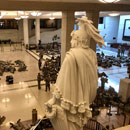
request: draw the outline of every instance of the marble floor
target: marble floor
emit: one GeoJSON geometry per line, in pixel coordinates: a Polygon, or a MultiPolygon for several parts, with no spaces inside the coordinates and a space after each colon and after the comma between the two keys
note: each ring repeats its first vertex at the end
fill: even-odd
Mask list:
{"type": "Polygon", "coordinates": [[[0,115],[4,115],[6,118],[6,119],[3,125],[7,125],[8,127],[9,122],[16,122],[20,117],[22,121],[33,119],[32,118],[32,109],[35,108],[37,109],[38,113],[38,118],[42,118],[44,115],[44,103],[48,100],[50,99],[52,91],[53,91],[53,83],[51,86],[51,91],[49,92],[45,92],[45,84],[43,80],[41,83],[41,90],[38,90],[37,83],[37,73],[39,72],[38,65],[38,61],[28,53],[24,50],[17,50],[13,51],[8,47],[7,47],[3,49],[5,50],[1,52],[0,53],[0,60],[8,61],[12,60],[11,61],[19,60],[17,59],[24,61],[27,66],[27,71],[21,72],[16,71],[14,74],[8,72],[8,73],[5,72],[3,76],[0,76],[1,80],[0,81],[0,115]],[[7,85],[5,81],[5,79],[7,75],[13,75],[14,79],[14,84],[7,85]]]}
{"type": "MultiPolygon", "coordinates": [[[[120,79],[122,79],[128,77],[127,71],[127,67],[122,65],[122,67],[113,66],[109,68],[106,69],[101,67],[98,67],[99,72],[102,73],[100,72],[105,72],[108,76],[108,83],[105,84],[106,88],[109,88],[107,87],[112,86],[118,93],[119,89],[120,79]]],[[[104,48],[102,48],[96,52],[99,53],[104,52],[104,54],[110,56],[115,56],[116,58],[117,54],[117,49],[112,48],[108,47],[104,48]]],[[[100,83],[101,83],[99,78],[99,85],[100,87],[100,83]]],[[[125,57],[127,53],[127,52],[126,50],[125,57]]]]}
{"type": "MultiPolygon", "coordinates": [[[[38,112],[38,117],[41,118],[44,116],[44,103],[51,98],[54,87],[53,83],[52,85],[51,83],[51,91],[49,92],[45,92],[45,86],[43,81],[42,84],[41,90],[39,90],[38,91],[36,78],[37,76],[38,71],[39,73],[37,59],[33,57],[23,49],[22,51],[20,50],[13,51],[8,48],[1,52],[0,53],[0,60],[11,60],[13,61],[19,59],[24,61],[27,66],[27,71],[23,72],[17,72],[13,74],[14,78],[14,84],[12,85],[7,85],[5,81],[5,76],[9,74],[10,73],[5,73],[4,76],[0,77],[1,78],[0,83],[0,115],[2,115],[6,116],[6,121],[2,124],[8,127],[9,127],[9,122],[16,122],[19,118],[23,121],[32,119],[32,108],[36,108],[38,112]]],[[[109,81],[106,85],[107,87],[111,86],[115,88],[118,93],[119,87],[120,78],[123,78],[127,77],[126,68],[127,67],[118,68],[120,67],[113,66],[112,68],[106,69],[99,67],[99,72],[101,72],[105,71],[105,73],[107,73],[109,77],[109,81]]],[[[117,52],[106,49],[100,49],[100,53],[102,50],[105,54],[110,55],[116,55],[116,53],[117,52]]],[[[100,85],[100,81],[99,79],[99,83],[100,85]]],[[[98,120],[102,120],[101,118],[98,120]]]]}

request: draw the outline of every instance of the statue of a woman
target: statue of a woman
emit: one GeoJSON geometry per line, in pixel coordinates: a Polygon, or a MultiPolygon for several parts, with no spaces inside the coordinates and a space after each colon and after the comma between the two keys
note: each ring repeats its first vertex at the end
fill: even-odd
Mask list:
{"type": "Polygon", "coordinates": [[[71,33],[72,38],[71,43],[71,49],[67,52],[59,73],[55,86],[55,89],[53,94],[53,98],[49,100],[46,104],[46,115],[51,121],[55,130],[83,130],[83,126],[87,123],[87,121],[91,116],[91,111],[89,107],[89,106],[94,100],[96,96],[97,85],[98,81],[97,70],[97,61],[96,54],[90,47],[89,49],[90,43],[90,39],[92,38],[98,43],[100,47],[103,45],[105,45],[102,37],[98,34],[100,32],[92,25],[92,21],[89,20],[85,17],[81,18],[77,19],[78,24],[80,27],[80,29],[71,33]]]}

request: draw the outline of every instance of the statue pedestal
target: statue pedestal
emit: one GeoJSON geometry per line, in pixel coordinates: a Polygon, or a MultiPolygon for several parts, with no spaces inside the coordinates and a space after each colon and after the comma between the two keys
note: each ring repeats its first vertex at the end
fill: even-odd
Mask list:
{"type": "Polygon", "coordinates": [[[130,96],[130,79],[121,79],[120,82],[119,92],[119,96],[122,96],[122,101],[125,101],[123,102],[127,101],[127,100],[130,96]]]}

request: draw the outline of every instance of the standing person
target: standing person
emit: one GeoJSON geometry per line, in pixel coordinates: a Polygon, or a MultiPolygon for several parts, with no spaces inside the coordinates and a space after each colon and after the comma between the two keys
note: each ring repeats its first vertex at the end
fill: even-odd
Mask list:
{"type": "Polygon", "coordinates": [[[45,78],[46,86],[46,91],[45,89],[46,93],[48,89],[50,92],[50,80],[49,75],[45,78]]]}
{"type": "Polygon", "coordinates": [[[44,51],[42,49],[39,53],[39,58],[42,59],[43,57],[44,51]]]}
{"type": "Polygon", "coordinates": [[[39,91],[41,88],[41,82],[42,78],[40,73],[39,72],[37,76],[38,86],[39,91]]]}
{"type": "Polygon", "coordinates": [[[43,59],[39,58],[38,63],[39,70],[41,70],[42,62],[41,60],[43,59]]]}
{"type": "Polygon", "coordinates": [[[118,49],[117,53],[117,57],[120,57],[121,50],[121,46],[119,46],[118,49]]]}
{"type": "Polygon", "coordinates": [[[121,56],[124,56],[125,51],[125,47],[121,47],[121,56]]]}
{"type": "Polygon", "coordinates": [[[80,27],[80,29],[72,32],[71,35],[72,36],[71,43],[71,48],[66,54],[65,58],[63,62],[56,81],[55,88],[53,93],[53,97],[45,104],[46,106],[46,117],[50,118],[51,121],[55,130],[83,130],[83,126],[87,123],[87,121],[92,115],[90,107],[89,107],[93,102],[96,96],[98,84],[97,65],[97,59],[96,54],[90,47],[90,40],[92,37],[95,41],[100,47],[105,46],[102,36],[99,35],[99,31],[92,25],[93,22],[85,17],[81,17],[83,18],[78,18],[77,22],[80,27]]]}
{"type": "Polygon", "coordinates": [[[129,58],[130,56],[130,50],[129,48],[127,55],[129,58]]]}

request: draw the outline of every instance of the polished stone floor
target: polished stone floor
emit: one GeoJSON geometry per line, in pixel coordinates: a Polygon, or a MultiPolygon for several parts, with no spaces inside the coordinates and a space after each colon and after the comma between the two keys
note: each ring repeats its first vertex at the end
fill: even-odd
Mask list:
{"type": "MultiPolygon", "coordinates": [[[[0,115],[2,115],[6,116],[6,119],[3,125],[7,125],[7,128],[10,121],[11,122],[16,122],[20,117],[22,121],[29,120],[32,118],[32,108],[36,108],[38,112],[38,117],[41,118],[44,116],[44,104],[47,100],[51,98],[53,89],[54,89],[54,85],[52,83],[51,87],[51,91],[49,92],[45,92],[45,86],[43,81],[41,90],[38,90],[37,85],[36,76],[37,78],[37,73],[39,72],[38,68],[38,64],[36,58],[33,57],[23,49],[22,51],[20,50],[10,50],[10,48],[5,48],[4,52],[0,52],[0,60],[13,60],[11,61],[18,60],[18,59],[23,60],[28,67],[27,68],[28,71],[22,72],[17,72],[13,74],[14,78],[14,84],[12,85],[7,85],[5,82],[5,76],[11,73],[5,73],[4,76],[0,77],[1,78],[0,83],[0,115]]],[[[111,68],[107,69],[99,68],[99,72],[103,72],[104,71],[108,74],[109,78],[109,80],[108,84],[106,84],[107,87],[111,86],[115,88],[117,92],[119,90],[119,86],[120,78],[124,78],[127,77],[126,68],[126,67],[119,68],[119,67],[114,66],[111,68]]],[[[106,125],[109,121],[109,120],[108,116],[107,118],[105,117],[106,113],[106,110],[104,110],[102,115],[98,118],[98,120],[103,121],[107,120],[107,122],[103,123],[106,125]]],[[[102,50],[105,54],[110,55],[116,55],[116,51],[105,49],[100,49],[101,52],[102,50]]],[[[113,117],[115,118],[110,117],[111,122],[113,122],[112,118],[113,119],[116,118],[115,122],[117,119],[118,121],[118,117],[113,117]]],[[[117,128],[120,125],[116,125],[117,128]]],[[[99,86],[100,84],[100,79],[99,81],[99,86]]]]}
{"type": "MultiPolygon", "coordinates": [[[[122,79],[128,77],[127,71],[127,67],[122,65],[122,67],[113,66],[110,68],[104,69],[106,68],[98,67],[99,72],[102,73],[100,72],[105,72],[108,76],[108,83],[105,84],[106,88],[109,88],[107,87],[112,86],[118,93],[119,89],[120,79],[122,79]]],[[[104,54],[110,56],[115,56],[116,58],[117,54],[117,49],[112,49],[114,48],[105,47],[107,48],[103,48],[97,51],[97,52],[102,53],[100,52],[104,52],[104,54]]],[[[99,87],[100,85],[100,78],[99,80],[99,87]]],[[[127,50],[125,55],[126,57],[127,52],[127,50]]]]}
{"type": "Polygon", "coordinates": [[[27,71],[21,72],[16,71],[14,74],[8,72],[8,73],[5,72],[3,76],[0,76],[1,80],[0,81],[0,115],[4,115],[6,118],[4,124],[8,124],[9,121],[16,122],[20,117],[22,121],[26,120],[30,120],[32,117],[32,109],[35,108],[38,110],[38,117],[41,118],[44,116],[44,103],[51,97],[51,93],[53,89],[53,85],[51,85],[51,91],[49,92],[45,92],[45,88],[44,81],[41,82],[42,86],[41,85],[41,90],[38,90],[37,85],[37,73],[39,72],[38,65],[38,61],[23,49],[22,51],[20,50],[11,51],[9,47],[7,47],[3,49],[5,50],[1,52],[0,53],[0,60],[8,61],[12,60],[11,61],[19,60],[17,59],[24,61],[27,66],[27,71]],[[5,81],[7,75],[13,75],[14,79],[14,84],[10,85],[7,85],[5,81]]]}

